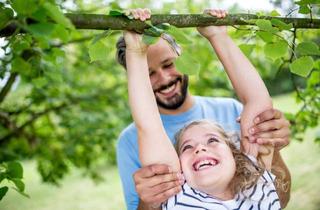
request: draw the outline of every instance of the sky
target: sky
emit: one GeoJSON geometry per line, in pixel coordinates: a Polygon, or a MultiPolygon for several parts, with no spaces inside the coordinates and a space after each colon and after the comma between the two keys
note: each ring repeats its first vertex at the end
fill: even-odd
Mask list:
{"type": "Polygon", "coordinates": [[[225,8],[222,9],[226,9],[230,7],[235,4],[238,4],[240,8],[244,9],[245,10],[272,10],[274,9],[273,5],[268,1],[270,0],[225,0],[221,1],[211,1],[213,7],[221,5],[225,8]]]}

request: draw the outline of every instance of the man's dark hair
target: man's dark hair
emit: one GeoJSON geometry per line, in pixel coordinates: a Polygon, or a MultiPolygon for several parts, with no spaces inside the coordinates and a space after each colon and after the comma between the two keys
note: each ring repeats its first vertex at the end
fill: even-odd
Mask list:
{"type": "MultiPolygon", "coordinates": [[[[123,36],[121,36],[118,40],[116,44],[117,51],[116,52],[116,59],[120,65],[122,65],[126,70],[126,53],[125,55],[126,49],[126,44],[123,36]]],[[[180,47],[176,42],[175,40],[171,35],[164,33],[160,37],[167,41],[174,51],[179,55],[181,54],[181,49],[180,47]]]]}

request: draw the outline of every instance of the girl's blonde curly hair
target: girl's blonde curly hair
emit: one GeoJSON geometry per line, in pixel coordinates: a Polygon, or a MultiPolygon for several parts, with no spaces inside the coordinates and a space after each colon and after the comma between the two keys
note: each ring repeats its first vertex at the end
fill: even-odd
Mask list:
{"type": "Polygon", "coordinates": [[[182,135],[190,128],[194,126],[206,124],[212,126],[212,128],[219,132],[224,139],[228,146],[229,146],[235,160],[236,168],[235,174],[229,186],[231,189],[234,195],[239,193],[243,193],[247,189],[255,185],[262,174],[263,174],[264,170],[263,168],[256,165],[253,161],[249,159],[247,155],[246,155],[237,148],[234,142],[236,136],[238,140],[238,136],[234,134],[230,134],[226,133],[222,127],[216,123],[209,120],[196,120],[185,126],[176,133],[175,138],[176,142],[175,145],[175,149],[180,157],[179,151],[180,143],[182,135]]]}

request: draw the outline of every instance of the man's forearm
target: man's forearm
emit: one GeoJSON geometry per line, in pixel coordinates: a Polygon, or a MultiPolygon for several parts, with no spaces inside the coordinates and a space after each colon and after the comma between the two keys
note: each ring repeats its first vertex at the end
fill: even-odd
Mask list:
{"type": "Polygon", "coordinates": [[[290,198],[291,182],[291,176],[289,170],[285,164],[278,150],[275,150],[272,165],[272,173],[276,175],[275,186],[276,187],[279,198],[280,199],[281,207],[284,208],[286,207],[288,203],[290,198]]]}

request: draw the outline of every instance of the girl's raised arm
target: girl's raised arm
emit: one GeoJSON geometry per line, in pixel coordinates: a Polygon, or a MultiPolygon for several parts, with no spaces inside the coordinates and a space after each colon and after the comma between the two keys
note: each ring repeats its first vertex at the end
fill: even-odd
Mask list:
{"type": "Polygon", "coordinates": [[[173,145],[172,144],[163,127],[150,81],[147,60],[147,46],[142,41],[141,35],[131,32],[126,31],[124,35],[127,47],[126,50],[126,59],[128,83],[129,101],[133,118],[138,132],[139,152],[140,160],[143,167],[152,164],[168,164],[174,172],[180,172],[180,165],[178,157],[173,145]]]}

